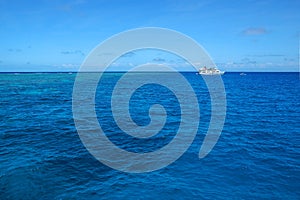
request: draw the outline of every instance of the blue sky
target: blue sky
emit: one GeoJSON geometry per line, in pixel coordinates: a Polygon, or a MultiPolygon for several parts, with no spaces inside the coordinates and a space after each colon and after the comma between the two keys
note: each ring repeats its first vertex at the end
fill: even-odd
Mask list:
{"type": "MultiPolygon", "coordinates": [[[[96,1],[82,0],[69,1],[59,0],[45,0],[29,1],[0,0],[0,71],[76,71],[90,51],[101,42],[111,36],[125,30],[143,27],[162,27],[176,30],[191,37],[205,48],[220,69],[228,71],[298,71],[300,19],[300,1],[279,1],[263,0],[259,1],[245,0],[238,1],[222,0],[180,0],[125,1],[103,0],[96,1]]],[[[164,54],[153,55],[152,61],[168,61],[164,54]]],[[[119,66],[126,65],[134,62],[135,57],[123,59],[119,66]]]]}

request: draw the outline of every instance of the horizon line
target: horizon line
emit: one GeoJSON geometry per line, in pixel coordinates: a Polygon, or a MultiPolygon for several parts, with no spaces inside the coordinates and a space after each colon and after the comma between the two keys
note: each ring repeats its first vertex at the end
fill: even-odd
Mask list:
{"type": "MultiPolygon", "coordinates": [[[[0,71],[0,73],[158,73],[174,73],[178,72],[183,73],[197,73],[197,71],[176,71],[172,72],[168,71],[132,71],[134,72],[126,71],[0,71]]],[[[300,73],[300,71],[226,71],[225,74],[228,73],[300,73]]]]}

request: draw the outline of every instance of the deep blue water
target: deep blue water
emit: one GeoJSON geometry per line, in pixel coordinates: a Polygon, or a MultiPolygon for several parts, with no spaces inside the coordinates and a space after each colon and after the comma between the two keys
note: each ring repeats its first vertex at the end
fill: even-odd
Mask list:
{"type": "MultiPolygon", "coordinates": [[[[210,115],[209,94],[201,77],[191,73],[183,74],[193,87],[197,95],[201,111],[201,120],[196,138],[191,146],[179,160],[164,168],[153,172],[132,174],[114,170],[96,160],[85,148],[81,142],[74,124],[72,112],[72,90],[76,74],[60,73],[1,73],[0,81],[0,199],[155,199],[300,199],[300,81],[298,73],[249,73],[245,76],[241,76],[237,73],[228,73],[222,76],[226,90],[227,102],[227,116],[220,139],[210,154],[202,159],[198,158],[199,149],[209,125],[210,115]]],[[[168,114],[166,125],[160,133],[148,140],[138,140],[123,133],[114,122],[110,108],[110,98],[112,89],[122,73],[107,73],[97,91],[96,100],[96,108],[98,120],[107,135],[113,143],[129,151],[138,152],[147,152],[154,151],[169,143],[176,134],[180,117],[180,107],[174,95],[166,88],[152,84],[146,85],[135,92],[130,103],[130,110],[133,120],[140,125],[147,125],[150,120],[147,113],[150,106],[156,102],[165,106],[168,114]]]]}

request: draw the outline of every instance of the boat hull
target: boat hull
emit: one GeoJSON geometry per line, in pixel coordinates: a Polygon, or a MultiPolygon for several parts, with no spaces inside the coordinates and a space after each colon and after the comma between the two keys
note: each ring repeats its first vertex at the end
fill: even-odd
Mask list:
{"type": "Polygon", "coordinates": [[[225,72],[211,73],[199,72],[200,75],[223,75],[225,72]]]}

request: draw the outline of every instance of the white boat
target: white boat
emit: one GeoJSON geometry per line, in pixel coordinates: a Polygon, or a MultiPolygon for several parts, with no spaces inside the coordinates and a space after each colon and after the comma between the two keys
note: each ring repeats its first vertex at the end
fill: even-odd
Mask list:
{"type": "Polygon", "coordinates": [[[225,72],[226,71],[222,71],[216,68],[211,68],[203,67],[199,69],[199,74],[202,75],[223,75],[225,72]]]}

